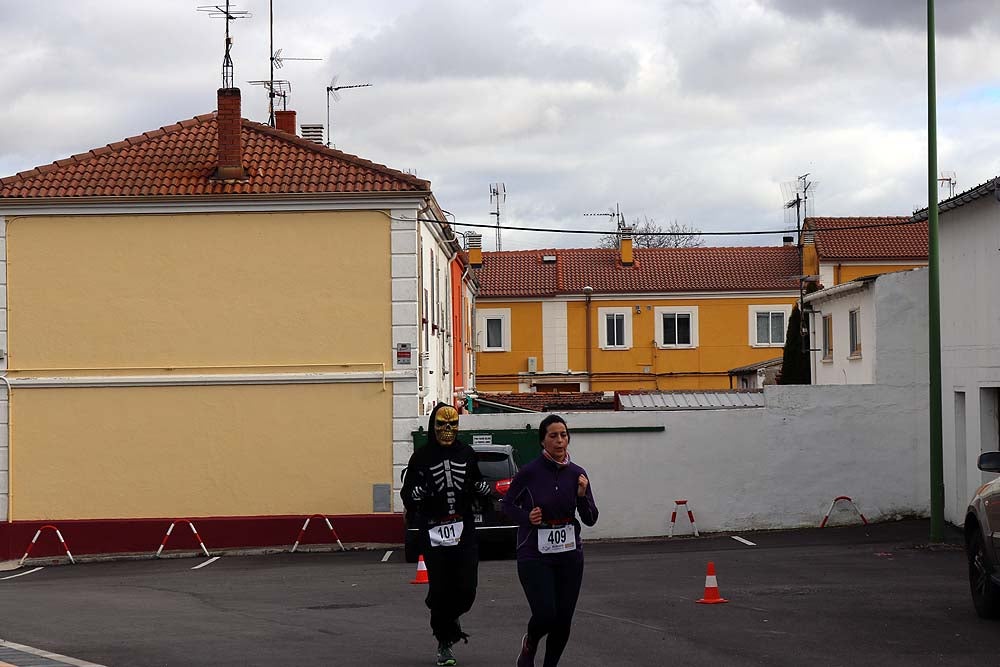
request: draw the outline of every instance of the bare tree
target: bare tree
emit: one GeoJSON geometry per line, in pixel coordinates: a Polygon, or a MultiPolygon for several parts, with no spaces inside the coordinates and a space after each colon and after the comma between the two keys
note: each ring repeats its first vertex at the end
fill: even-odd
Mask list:
{"type": "MultiPolygon", "coordinates": [[[[643,248],[698,247],[704,246],[704,242],[699,229],[674,221],[666,228],[661,227],[654,219],[644,216],[641,220],[637,218],[633,220],[633,243],[635,247],[643,248]]],[[[616,232],[600,237],[598,247],[605,248],[618,248],[620,235],[616,232]]]]}

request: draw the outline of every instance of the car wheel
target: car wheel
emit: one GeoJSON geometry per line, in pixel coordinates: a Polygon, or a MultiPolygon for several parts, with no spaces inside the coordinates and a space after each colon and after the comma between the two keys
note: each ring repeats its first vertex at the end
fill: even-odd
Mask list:
{"type": "Polygon", "coordinates": [[[977,529],[969,542],[967,550],[970,586],[974,605],[978,615],[983,618],[996,618],[1000,613],[1000,590],[992,579],[993,568],[987,555],[982,535],[977,529]]]}
{"type": "Polygon", "coordinates": [[[404,549],[406,562],[410,563],[414,563],[418,561],[420,554],[420,548],[418,542],[419,534],[415,531],[406,530],[404,549]]]}

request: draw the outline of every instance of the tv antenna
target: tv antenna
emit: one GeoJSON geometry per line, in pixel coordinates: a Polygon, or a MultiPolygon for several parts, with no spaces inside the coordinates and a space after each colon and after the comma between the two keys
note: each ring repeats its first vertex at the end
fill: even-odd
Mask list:
{"type": "Polygon", "coordinates": [[[282,108],[287,110],[287,98],[292,86],[288,81],[275,79],[275,69],[280,69],[286,61],[317,61],[322,59],[316,58],[306,58],[283,56],[282,49],[274,50],[274,34],[273,27],[274,23],[273,0],[269,0],[269,53],[270,75],[268,81],[250,81],[249,83],[256,85],[263,85],[268,91],[268,112],[269,116],[268,123],[271,127],[275,127],[275,98],[281,97],[282,101],[282,108]]]}
{"type": "Polygon", "coordinates": [[[496,217],[496,250],[501,251],[501,216],[502,208],[505,204],[506,196],[505,184],[500,182],[490,184],[490,202],[492,206],[495,206],[494,210],[489,213],[496,217]]]}
{"type": "Polygon", "coordinates": [[[810,173],[797,177],[795,181],[781,183],[782,194],[785,201],[783,208],[790,214],[792,209],[795,209],[797,235],[796,242],[801,232],[802,221],[814,213],[815,203],[810,201],[814,196],[819,184],[815,181],[809,179],[810,173]]]}
{"type": "Polygon", "coordinates": [[[257,80],[247,81],[252,85],[258,85],[264,87],[269,93],[269,123],[273,128],[274,124],[274,98],[281,98],[282,109],[287,109],[287,100],[292,87],[290,81],[286,80],[270,79],[272,80],[257,80]]]}
{"type": "Polygon", "coordinates": [[[341,90],[368,87],[372,87],[371,83],[344,85],[337,85],[338,75],[334,75],[326,89],[327,97],[327,134],[326,147],[331,147],[332,129],[330,117],[330,100],[332,95],[334,101],[340,101],[341,97],[338,92],[341,90]]]}
{"type": "Polygon", "coordinates": [[[956,175],[956,171],[942,171],[938,179],[939,187],[943,187],[947,186],[949,189],[949,199],[955,196],[955,191],[957,183],[956,175]]]}
{"type": "Polygon", "coordinates": [[[618,203],[616,203],[615,208],[605,212],[584,213],[584,217],[606,217],[612,219],[616,222],[617,232],[619,235],[622,231],[622,229],[626,227],[625,219],[618,203]]]}
{"type": "Polygon", "coordinates": [[[197,11],[207,13],[210,18],[225,18],[225,49],[222,68],[222,88],[234,88],[234,70],[231,52],[233,40],[230,34],[230,22],[238,19],[251,18],[252,14],[248,11],[232,9],[233,4],[227,0],[224,5],[207,5],[197,7],[197,11]]]}

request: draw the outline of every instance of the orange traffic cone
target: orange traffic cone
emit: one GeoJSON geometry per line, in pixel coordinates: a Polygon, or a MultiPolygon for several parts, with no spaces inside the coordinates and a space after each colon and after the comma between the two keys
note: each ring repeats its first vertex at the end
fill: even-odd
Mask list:
{"type": "Polygon", "coordinates": [[[712,604],[725,603],[729,601],[720,596],[719,590],[717,582],[714,563],[710,561],[707,566],[707,570],[704,597],[696,601],[697,603],[706,604],[712,604]]]}
{"type": "Polygon", "coordinates": [[[428,584],[429,582],[428,574],[423,555],[421,554],[418,559],[417,569],[415,579],[409,583],[413,584],[428,584]]]}

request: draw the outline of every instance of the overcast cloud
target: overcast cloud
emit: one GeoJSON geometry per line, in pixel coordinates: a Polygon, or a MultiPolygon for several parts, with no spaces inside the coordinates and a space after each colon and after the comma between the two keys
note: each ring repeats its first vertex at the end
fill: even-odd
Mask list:
{"type": "MultiPolygon", "coordinates": [[[[687,0],[563,1],[371,0],[367,3],[274,0],[274,40],[285,56],[323,58],[321,62],[288,61],[276,75],[292,82],[289,104],[301,122],[326,122],[326,87],[335,73],[340,84],[372,83],[373,87],[346,91],[333,106],[333,140],[338,148],[431,180],[437,200],[461,222],[490,224],[489,183],[506,183],[505,225],[551,228],[552,233],[504,232],[503,249],[596,245],[597,237],[561,234],[557,230],[612,228],[605,218],[583,216],[620,205],[628,218],[650,217],[666,224],[673,220],[708,231],[781,229],[787,226],[781,185],[808,171],[817,183],[813,212],[824,215],[906,215],[926,204],[926,3],[922,0],[687,0]]],[[[14,173],[215,109],[223,49],[223,23],[195,11],[204,0],[50,0],[45,3],[1,0],[0,43],[4,43],[0,176],[14,173]]],[[[992,130],[1000,105],[1000,25],[993,0],[938,1],[939,168],[956,172],[960,191],[1000,174],[1000,138],[992,130]]],[[[267,122],[266,93],[245,82],[268,77],[268,2],[245,0],[236,6],[254,15],[233,25],[236,82],[243,89],[244,117],[267,122]]],[[[776,236],[710,237],[710,245],[781,243],[776,236]]],[[[494,234],[486,232],[484,246],[492,250],[494,234]]]]}

